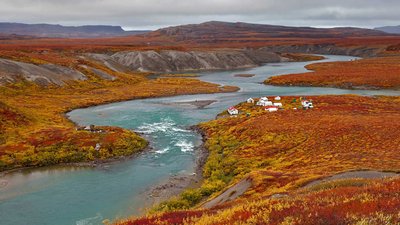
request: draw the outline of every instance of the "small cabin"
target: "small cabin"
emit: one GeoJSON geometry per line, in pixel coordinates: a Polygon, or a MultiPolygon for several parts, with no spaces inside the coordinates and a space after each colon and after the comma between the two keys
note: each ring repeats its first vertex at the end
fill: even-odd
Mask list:
{"type": "Polygon", "coordinates": [[[283,104],[281,103],[273,103],[274,106],[279,107],[283,107],[283,104]]]}
{"type": "Polygon", "coordinates": [[[278,107],[274,106],[269,106],[265,107],[265,110],[269,112],[274,112],[278,111],[278,107]]]}
{"type": "Polygon", "coordinates": [[[268,101],[268,98],[266,97],[261,97],[258,102],[259,103],[261,103],[257,105],[261,105],[262,102],[264,102],[268,101]]]}
{"type": "Polygon", "coordinates": [[[247,98],[247,103],[254,104],[255,102],[253,98],[249,98],[248,100],[247,98]]]}
{"type": "Polygon", "coordinates": [[[100,143],[96,143],[95,150],[98,151],[100,150],[101,146],[101,144],[100,143]]]}
{"type": "Polygon", "coordinates": [[[93,125],[87,125],[89,126],[85,126],[83,130],[87,131],[91,131],[91,132],[95,131],[95,126],[93,125]]]}
{"type": "Polygon", "coordinates": [[[238,115],[239,113],[239,112],[235,107],[232,107],[228,108],[228,113],[231,115],[238,115]]]}
{"type": "Polygon", "coordinates": [[[256,105],[263,106],[273,106],[273,105],[272,101],[260,101],[256,103],[258,104],[256,105]]]}
{"type": "Polygon", "coordinates": [[[261,97],[257,103],[258,106],[271,106],[274,104],[270,101],[269,101],[267,97],[261,97]]]}
{"type": "Polygon", "coordinates": [[[281,100],[281,97],[280,96],[276,96],[274,99],[274,100],[279,101],[281,100]]]}
{"type": "Polygon", "coordinates": [[[304,109],[312,109],[313,108],[313,104],[312,101],[304,100],[301,101],[301,102],[304,109]]]}

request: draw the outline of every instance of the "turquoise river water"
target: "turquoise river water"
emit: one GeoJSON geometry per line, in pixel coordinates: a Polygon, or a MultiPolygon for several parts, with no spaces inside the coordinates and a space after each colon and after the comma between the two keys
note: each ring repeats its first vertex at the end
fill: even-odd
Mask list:
{"type": "MultiPolygon", "coordinates": [[[[217,84],[238,86],[242,89],[238,92],[232,93],[192,95],[128,101],[75,110],[68,114],[71,120],[82,125],[90,124],[119,126],[137,131],[143,134],[151,143],[152,150],[144,152],[135,158],[97,168],[67,167],[51,167],[25,170],[7,174],[0,178],[0,224],[5,225],[89,225],[100,224],[103,219],[123,218],[127,216],[142,213],[146,202],[146,193],[149,189],[175,175],[186,174],[192,174],[195,169],[195,159],[194,150],[202,143],[201,136],[188,128],[203,121],[211,120],[220,112],[231,106],[243,101],[250,97],[270,96],[336,94],[385,95],[399,95],[398,91],[387,90],[383,91],[345,90],[332,88],[284,87],[267,86],[260,83],[270,76],[274,75],[305,72],[304,66],[310,62],[274,63],[251,69],[231,71],[201,73],[199,79],[217,84]],[[189,104],[168,104],[197,100],[215,100],[216,102],[202,109],[198,109],[194,106],[189,104]],[[250,78],[234,77],[238,73],[256,74],[250,78]]],[[[355,59],[348,56],[327,56],[326,61],[345,61],[355,59]]]]}

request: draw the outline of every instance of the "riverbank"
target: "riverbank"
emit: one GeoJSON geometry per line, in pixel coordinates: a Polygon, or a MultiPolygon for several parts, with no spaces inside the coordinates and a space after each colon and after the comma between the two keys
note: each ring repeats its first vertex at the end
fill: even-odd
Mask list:
{"type": "MultiPolygon", "coordinates": [[[[187,202],[186,200],[182,199],[182,196],[179,197],[174,199],[171,203],[172,204],[180,204],[185,207],[187,207],[188,203],[187,202]]],[[[200,190],[194,193],[190,193],[196,197],[193,198],[197,200],[194,201],[198,201],[198,199],[205,200],[204,196],[205,195],[201,194],[201,187],[200,190]],[[198,193],[199,192],[200,192],[200,194],[198,193]]],[[[170,207],[168,201],[162,208],[158,208],[161,209],[163,208],[168,210],[168,207],[170,207]]],[[[226,189],[226,185],[223,187],[219,187],[220,189],[218,190],[224,190],[226,189]]],[[[242,114],[242,116],[247,114],[245,112],[241,110],[242,114]]],[[[213,195],[212,199],[214,197],[220,196],[218,195],[213,195]]],[[[249,114],[253,116],[252,112],[249,114]]],[[[229,117],[224,117],[227,118],[231,118],[229,117]]],[[[194,203],[189,203],[189,204],[193,204],[194,203]]],[[[232,186],[234,184],[233,182],[232,186]]],[[[237,195],[240,196],[240,195],[241,194],[237,195]]]]}
{"type": "Polygon", "coordinates": [[[205,135],[203,131],[197,126],[193,126],[189,129],[200,134],[202,137],[203,141],[201,145],[195,148],[195,164],[193,165],[195,173],[191,174],[181,175],[177,175],[170,177],[165,181],[159,182],[161,183],[153,187],[147,192],[145,194],[147,195],[146,200],[148,203],[151,212],[152,208],[157,208],[159,204],[169,200],[175,196],[179,196],[183,192],[188,189],[193,189],[198,188],[202,185],[203,177],[203,167],[207,160],[209,153],[207,149],[204,144],[205,135]]]}
{"type": "Polygon", "coordinates": [[[20,167],[32,167],[53,165],[63,163],[70,163],[91,161],[130,155],[121,149],[139,148],[143,150],[145,141],[133,132],[113,127],[105,127],[102,132],[86,130],[76,130],[75,125],[65,117],[65,113],[75,108],[88,107],[100,104],[136,99],[187,94],[213,93],[237,91],[237,87],[223,87],[193,79],[173,78],[146,80],[140,74],[132,76],[130,80],[119,79],[115,81],[106,81],[94,83],[89,81],[66,87],[41,87],[31,84],[5,86],[1,87],[0,106],[1,115],[6,117],[2,120],[0,138],[2,142],[0,146],[0,170],[8,170],[20,167]],[[100,147],[100,151],[96,150],[97,143],[100,147]],[[111,152],[102,151],[110,148],[111,152]],[[133,140],[128,142],[126,138],[133,140]]]}
{"type": "Polygon", "coordinates": [[[187,105],[196,107],[198,109],[202,109],[216,102],[215,100],[196,100],[194,101],[180,102],[164,103],[162,103],[166,105],[179,106],[183,106],[187,105]]]}
{"type": "Polygon", "coordinates": [[[139,155],[151,150],[152,150],[150,146],[148,144],[146,147],[138,152],[136,152],[130,155],[124,156],[120,156],[112,158],[103,159],[103,160],[99,159],[94,161],[83,162],[61,163],[53,165],[38,167],[23,167],[2,171],[0,173],[0,178],[10,174],[23,172],[41,168],[51,168],[52,166],[59,167],[69,167],[90,168],[105,169],[109,167],[110,165],[118,163],[122,163],[122,162],[131,160],[138,156],[139,155]]]}
{"type": "MultiPolygon", "coordinates": [[[[400,133],[392,121],[399,116],[400,97],[366,97],[346,95],[342,96],[313,96],[314,109],[302,110],[297,96],[281,97],[284,109],[269,114],[261,107],[244,102],[235,107],[242,112],[249,112],[251,116],[242,115],[217,119],[200,125],[206,135],[206,145],[210,154],[203,170],[204,177],[203,186],[180,196],[179,200],[197,199],[198,203],[204,201],[204,185],[219,182],[223,184],[222,188],[208,195],[210,201],[201,207],[196,207],[181,211],[176,208],[170,208],[173,212],[129,220],[119,224],[135,224],[135,221],[167,221],[172,217],[178,221],[185,220],[192,224],[209,221],[230,223],[234,221],[262,221],[274,220],[273,213],[264,218],[257,217],[258,213],[265,212],[265,207],[280,204],[290,204],[280,210],[301,216],[306,210],[295,201],[319,194],[311,189],[304,194],[303,187],[319,185],[329,199],[335,199],[335,204],[342,205],[346,202],[345,198],[337,198],[344,195],[363,196],[370,186],[377,187],[377,191],[386,185],[398,183],[398,179],[393,182],[388,176],[397,176],[400,159],[397,153],[400,137],[400,133]],[[245,214],[249,217],[233,217],[234,212],[245,214]],[[338,182],[325,186],[321,181],[338,182]],[[246,186],[246,180],[251,180],[251,187],[246,186]],[[247,205],[257,208],[257,210],[248,210],[247,205]],[[393,171],[377,174],[372,171],[393,171]],[[363,178],[367,180],[360,183],[357,178],[363,178]],[[373,179],[368,182],[368,178],[385,178],[383,179],[373,179]],[[345,181],[336,180],[349,178],[345,181]],[[347,171],[357,171],[352,173],[347,171]]],[[[351,213],[362,213],[362,202],[354,201],[351,213]]],[[[379,194],[368,192],[372,197],[371,201],[379,205],[379,194]]],[[[321,212],[327,208],[313,206],[316,212],[321,212]]],[[[391,211],[385,209],[382,213],[389,215],[391,211]]],[[[169,203],[176,204],[180,202],[176,200],[169,203]]],[[[398,191],[393,192],[392,196],[396,196],[398,191]]]]}
{"type": "Polygon", "coordinates": [[[308,180],[331,175],[344,171],[361,169],[397,171],[400,158],[395,155],[400,134],[391,122],[398,114],[400,97],[364,97],[347,95],[342,96],[313,96],[314,109],[303,111],[299,98],[295,96],[284,96],[281,101],[284,109],[270,114],[262,107],[247,103],[241,103],[235,107],[244,114],[235,117],[226,117],[201,124],[201,128],[205,130],[208,139],[206,143],[211,155],[223,161],[218,163],[210,158],[206,164],[204,171],[211,178],[214,173],[223,173],[225,177],[232,177],[228,184],[235,183],[249,175],[253,182],[253,186],[246,196],[270,195],[287,191],[303,185],[308,180]],[[385,159],[376,156],[376,151],[385,155],[385,159]],[[389,160],[383,165],[379,160],[389,160]],[[285,188],[278,188],[283,181],[285,188]],[[219,158],[223,154],[223,159],[219,158]]]}
{"type": "Polygon", "coordinates": [[[246,78],[253,77],[256,75],[254,74],[236,74],[233,76],[238,77],[246,78]]]}

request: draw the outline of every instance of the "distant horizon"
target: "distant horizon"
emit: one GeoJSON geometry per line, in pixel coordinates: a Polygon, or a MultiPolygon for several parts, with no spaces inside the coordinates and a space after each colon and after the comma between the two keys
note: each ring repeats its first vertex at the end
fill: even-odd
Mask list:
{"type": "MultiPolygon", "coordinates": [[[[158,25],[143,27],[132,27],[119,25],[107,24],[76,24],[76,25],[57,23],[45,23],[47,22],[40,23],[20,22],[16,22],[0,21],[0,23],[9,23],[33,25],[58,25],[66,27],[71,27],[94,26],[107,26],[120,27],[125,31],[129,32],[130,31],[154,31],[162,28],[180,26],[194,24],[198,24],[215,21],[215,22],[236,23],[243,23],[254,24],[265,25],[278,26],[297,27],[301,27],[324,28],[328,28],[349,27],[360,28],[371,29],[378,28],[376,27],[365,27],[350,25],[328,26],[323,26],[301,25],[297,26],[291,25],[277,24],[263,23],[257,22],[235,21],[225,21],[211,20],[207,20],[209,21],[204,21],[197,23],[189,23],[175,24],[163,26],[156,26],[158,25]]],[[[398,25],[385,25],[379,26],[377,27],[396,26],[400,26],[400,21],[398,25]]]]}
{"type": "Polygon", "coordinates": [[[80,0],[65,1],[45,0],[20,0],[12,1],[0,0],[0,21],[11,22],[38,24],[42,23],[51,24],[61,24],[65,26],[76,26],[101,24],[115,26],[120,26],[128,30],[155,30],[160,28],[185,24],[196,24],[207,21],[239,21],[248,23],[265,24],[302,27],[307,26],[322,28],[339,27],[349,27],[372,28],[386,26],[400,25],[400,15],[398,11],[400,7],[400,1],[394,0],[289,0],[282,1],[272,0],[246,0],[244,4],[242,0],[162,0],[148,0],[144,1],[138,0],[121,0],[117,1],[103,0],[84,1],[80,0]]]}

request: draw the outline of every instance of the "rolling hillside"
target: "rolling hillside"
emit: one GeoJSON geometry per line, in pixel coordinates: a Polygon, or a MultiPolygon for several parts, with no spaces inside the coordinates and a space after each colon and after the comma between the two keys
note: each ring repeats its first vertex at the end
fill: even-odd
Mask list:
{"type": "Polygon", "coordinates": [[[382,31],[384,32],[394,34],[400,34],[400,25],[398,26],[390,26],[378,27],[374,29],[376,30],[382,31]]]}
{"type": "Polygon", "coordinates": [[[270,25],[243,23],[241,22],[233,23],[213,21],[197,24],[192,24],[165,28],[149,33],[149,36],[164,36],[171,37],[179,41],[189,40],[196,42],[204,42],[230,40],[234,40],[238,41],[251,39],[253,40],[269,38],[341,38],[354,37],[377,36],[386,36],[387,34],[381,31],[359,28],[348,27],[328,28],[298,27],[294,27],[270,25]]]}
{"type": "Polygon", "coordinates": [[[33,36],[38,37],[73,38],[81,38],[106,37],[125,36],[129,35],[142,34],[149,31],[126,31],[119,26],[94,25],[78,26],[67,26],[48,24],[34,24],[12,23],[0,23],[0,33],[7,34],[11,34],[33,36]]]}

